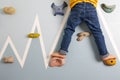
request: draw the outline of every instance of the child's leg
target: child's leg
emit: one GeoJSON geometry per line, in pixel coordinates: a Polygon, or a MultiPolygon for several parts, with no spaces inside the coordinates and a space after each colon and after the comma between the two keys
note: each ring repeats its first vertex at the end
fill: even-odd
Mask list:
{"type": "Polygon", "coordinates": [[[87,11],[86,9],[87,16],[86,14],[85,22],[86,22],[94,37],[99,51],[102,58],[102,60],[104,60],[112,58],[117,58],[114,56],[109,54],[107,50],[105,42],[104,37],[102,33],[98,19],[97,13],[95,8],[94,7],[89,5],[89,9],[87,11]]]}
{"type": "Polygon", "coordinates": [[[76,26],[78,26],[81,22],[80,15],[79,17],[79,12],[77,11],[80,11],[76,9],[78,8],[73,8],[71,11],[70,15],[67,22],[66,28],[64,29],[64,33],[63,40],[62,41],[60,50],[57,52],[57,56],[51,57],[49,66],[54,67],[62,66],[65,62],[65,58],[64,56],[65,56],[68,51],[69,43],[70,45],[72,35],[75,31],[76,26]],[[60,56],[63,56],[64,58],[63,60],[63,58],[55,59],[58,58],[60,56]],[[54,61],[52,61],[53,59],[54,57],[54,61]]]}
{"type": "Polygon", "coordinates": [[[106,46],[103,34],[102,33],[98,19],[97,14],[95,10],[92,10],[87,13],[88,15],[86,17],[86,22],[93,35],[95,39],[95,41],[96,43],[101,56],[108,56],[108,52],[106,46]]]}

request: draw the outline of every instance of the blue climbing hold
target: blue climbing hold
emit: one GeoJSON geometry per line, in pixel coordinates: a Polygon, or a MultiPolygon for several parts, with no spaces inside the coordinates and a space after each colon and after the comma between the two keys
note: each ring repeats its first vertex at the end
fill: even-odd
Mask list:
{"type": "Polygon", "coordinates": [[[53,3],[52,2],[51,7],[54,11],[54,16],[58,15],[62,15],[63,16],[65,12],[64,8],[65,10],[65,6],[66,8],[68,6],[66,2],[64,1],[62,5],[58,6],[57,6],[53,3]]]}

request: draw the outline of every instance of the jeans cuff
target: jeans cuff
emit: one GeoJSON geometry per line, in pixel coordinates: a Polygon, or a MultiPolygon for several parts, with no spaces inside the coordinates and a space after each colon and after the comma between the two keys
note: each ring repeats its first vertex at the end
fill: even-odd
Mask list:
{"type": "Polygon", "coordinates": [[[102,59],[108,57],[110,55],[108,53],[104,55],[101,55],[101,57],[102,59]]]}
{"type": "Polygon", "coordinates": [[[60,54],[66,55],[67,51],[63,50],[59,50],[60,54]]]}

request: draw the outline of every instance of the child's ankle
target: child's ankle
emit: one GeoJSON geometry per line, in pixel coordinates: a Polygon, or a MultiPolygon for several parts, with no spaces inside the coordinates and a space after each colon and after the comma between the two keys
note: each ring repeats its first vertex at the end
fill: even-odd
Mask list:
{"type": "Polygon", "coordinates": [[[104,60],[105,59],[110,55],[108,54],[104,54],[106,55],[101,55],[101,59],[104,60]]]}
{"type": "Polygon", "coordinates": [[[59,53],[62,55],[66,55],[67,51],[63,50],[59,50],[59,53]]]}

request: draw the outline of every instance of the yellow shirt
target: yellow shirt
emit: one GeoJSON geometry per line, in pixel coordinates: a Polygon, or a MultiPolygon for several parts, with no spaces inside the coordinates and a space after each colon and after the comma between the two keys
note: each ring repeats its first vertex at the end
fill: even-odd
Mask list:
{"type": "Polygon", "coordinates": [[[74,7],[77,3],[86,2],[93,4],[96,8],[98,1],[99,0],[70,0],[70,8],[74,7]]]}

